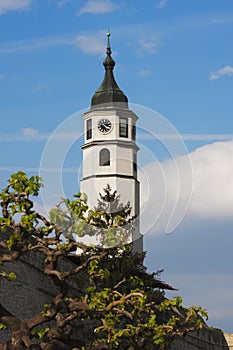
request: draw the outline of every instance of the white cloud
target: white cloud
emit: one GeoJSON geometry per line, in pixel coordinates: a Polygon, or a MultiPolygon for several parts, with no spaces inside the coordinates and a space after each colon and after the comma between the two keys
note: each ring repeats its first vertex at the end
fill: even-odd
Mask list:
{"type": "Polygon", "coordinates": [[[155,7],[156,5],[156,8],[159,8],[160,9],[165,7],[167,3],[167,0],[160,0],[156,3],[155,7]]]}
{"type": "MultiPolygon", "coordinates": [[[[0,54],[14,54],[12,53],[31,51],[49,49],[68,46],[80,48],[83,52],[88,53],[95,54],[99,54],[103,55],[106,49],[106,39],[104,31],[95,32],[93,34],[87,33],[81,33],[78,35],[70,34],[62,36],[46,37],[40,37],[36,38],[27,40],[11,41],[2,42],[0,49],[0,54]]],[[[161,45],[160,38],[161,34],[159,33],[148,34],[147,28],[145,29],[145,33],[143,34],[141,29],[129,26],[123,27],[121,26],[120,30],[123,36],[127,32],[128,39],[126,39],[131,41],[133,46],[138,54],[147,53],[151,54],[156,53],[158,45],[161,45]]]]}
{"type": "Polygon", "coordinates": [[[65,5],[70,2],[74,0],[60,0],[59,2],[58,0],[58,5],[59,7],[65,5]]]}
{"type": "Polygon", "coordinates": [[[51,48],[63,46],[68,46],[77,47],[85,53],[98,54],[102,53],[102,56],[105,51],[106,47],[103,40],[104,36],[101,32],[99,36],[96,34],[92,36],[90,35],[81,35],[74,37],[69,36],[59,37],[55,37],[39,38],[32,40],[27,40],[15,42],[7,42],[2,44],[0,50],[0,54],[9,54],[17,52],[25,51],[40,50],[48,48],[51,48]]]}
{"type": "Polygon", "coordinates": [[[36,91],[40,92],[45,90],[45,86],[41,84],[39,84],[35,87],[36,91]]]}
{"type": "Polygon", "coordinates": [[[21,166],[23,167],[14,167],[10,166],[12,167],[0,167],[0,171],[9,172],[13,173],[19,171],[19,169],[25,172],[37,173],[40,171],[51,173],[61,173],[61,171],[64,173],[77,173],[78,169],[74,167],[64,168],[43,168],[27,167],[21,166]]]}
{"type": "Polygon", "coordinates": [[[157,48],[159,44],[159,38],[157,34],[153,34],[151,35],[150,35],[146,38],[140,38],[138,43],[143,51],[150,54],[153,54],[157,52],[157,48]]]}
{"type": "Polygon", "coordinates": [[[0,15],[6,13],[10,11],[20,10],[24,10],[29,8],[32,3],[32,0],[1,0],[0,3],[0,15]]]}
{"type": "Polygon", "coordinates": [[[7,53],[5,54],[23,51],[36,50],[47,48],[50,48],[62,46],[73,46],[75,45],[74,40],[74,38],[66,37],[48,37],[46,38],[39,38],[32,40],[28,40],[12,42],[3,43],[1,46],[0,53],[7,53]]]}
{"type": "Polygon", "coordinates": [[[39,134],[41,133],[36,134],[33,136],[27,135],[23,135],[22,131],[20,135],[19,134],[1,135],[0,133],[0,142],[24,142],[45,141],[49,138],[49,135],[47,134],[39,134]]]}
{"type": "Polygon", "coordinates": [[[211,81],[221,78],[220,77],[225,75],[229,77],[233,75],[233,67],[228,65],[225,66],[217,71],[217,72],[211,74],[209,78],[210,82],[211,81]]]}
{"type": "MultiPolygon", "coordinates": [[[[183,134],[179,135],[171,133],[169,134],[158,134],[156,135],[158,139],[163,140],[175,140],[180,139],[180,137],[185,141],[224,141],[233,140],[233,134],[183,134]]],[[[140,140],[154,140],[154,135],[146,133],[145,133],[139,131],[138,138],[140,140]]]]}
{"type": "Polygon", "coordinates": [[[193,198],[191,202],[191,212],[199,216],[216,218],[217,217],[232,217],[233,197],[233,179],[232,175],[233,171],[233,141],[229,141],[227,142],[219,142],[204,146],[191,153],[191,159],[193,166],[193,171],[194,175],[193,182],[193,198]]]}
{"type": "Polygon", "coordinates": [[[139,71],[139,76],[143,78],[145,78],[151,75],[151,71],[149,70],[143,69],[139,71]]]}
{"type": "Polygon", "coordinates": [[[3,172],[7,172],[14,173],[19,171],[20,170],[24,171],[25,172],[32,172],[37,173],[39,169],[37,168],[33,168],[15,167],[10,166],[8,167],[0,167],[0,171],[3,172]]]}
{"type": "Polygon", "coordinates": [[[78,11],[78,15],[87,14],[85,13],[96,14],[104,14],[112,12],[119,8],[119,5],[117,5],[111,1],[109,0],[88,0],[85,5],[78,11]]]}
{"type": "Polygon", "coordinates": [[[84,35],[80,35],[76,37],[74,41],[75,46],[85,53],[90,54],[99,54],[103,55],[105,51],[106,47],[106,46],[103,41],[103,38],[99,36],[95,35],[96,36],[84,35]]]}
{"type": "Polygon", "coordinates": [[[220,141],[233,140],[233,134],[181,134],[182,138],[187,141],[220,141]]]}
{"type": "Polygon", "coordinates": [[[34,136],[39,134],[39,131],[36,129],[29,127],[25,128],[22,128],[21,131],[22,135],[26,137],[34,137],[34,136]]]}
{"type": "Polygon", "coordinates": [[[40,141],[44,141],[48,139],[49,135],[50,134],[41,134],[39,131],[39,130],[29,127],[24,127],[26,128],[22,128],[19,133],[15,134],[0,134],[0,142],[23,142],[28,141],[26,142],[40,141]]]}
{"type": "Polygon", "coordinates": [[[185,216],[185,209],[189,203],[190,193],[192,194],[189,210],[189,217],[197,218],[226,219],[232,217],[233,199],[233,141],[228,141],[224,142],[218,142],[201,147],[187,155],[178,157],[170,161],[160,163],[156,162],[151,163],[142,168],[139,174],[141,185],[141,190],[142,214],[141,219],[143,232],[148,232],[151,226],[156,224],[157,232],[166,231],[171,219],[175,222],[177,218],[173,218],[174,214],[180,219],[179,214],[185,216]],[[191,160],[192,173],[187,165],[191,160]]]}
{"type": "Polygon", "coordinates": [[[55,139],[61,141],[71,140],[75,140],[79,139],[82,135],[82,133],[72,132],[57,132],[56,134],[44,133],[40,133],[39,130],[31,128],[32,127],[25,127],[27,128],[22,128],[18,134],[0,134],[0,142],[29,142],[40,141],[44,141],[48,140],[51,136],[52,134],[53,139],[55,139]]]}

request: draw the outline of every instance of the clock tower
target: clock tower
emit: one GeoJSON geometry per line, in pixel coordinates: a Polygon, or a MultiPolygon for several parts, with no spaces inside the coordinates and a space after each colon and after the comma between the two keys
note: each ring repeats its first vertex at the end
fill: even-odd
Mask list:
{"type": "Polygon", "coordinates": [[[134,112],[129,109],[128,104],[128,100],[122,90],[118,87],[113,74],[115,63],[111,56],[110,35],[108,32],[107,56],[103,63],[105,70],[105,74],[104,79],[101,85],[92,97],[90,110],[83,114],[84,124],[84,145],[82,146],[83,156],[83,177],[80,183],[80,191],[87,194],[89,207],[96,207],[99,195],[107,185],[110,185],[111,189],[120,195],[120,202],[125,205],[129,202],[132,209],[131,213],[135,220],[134,228],[127,243],[132,243],[134,251],[142,252],[142,236],[140,232],[139,222],[140,206],[139,182],[137,179],[137,153],[139,148],[136,144],[136,123],[138,118],[134,112]]]}

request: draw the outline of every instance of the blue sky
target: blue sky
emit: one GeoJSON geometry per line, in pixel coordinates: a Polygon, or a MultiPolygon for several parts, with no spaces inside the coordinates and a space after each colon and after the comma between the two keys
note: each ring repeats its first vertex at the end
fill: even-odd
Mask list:
{"type": "MultiPolygon", "coordinates": [[[[177,129],[177,134],[182,137],[187,148],[180,152],[179,145],[169,143],[175,163],[183,171],[182,179],[190,178],[185,165],[190,158],[193,170],[192,185],[192,197],[188,211],[179,227],[170,234],[163,234],[169,206],[174,205],[175,171],[160,144],[149,137],[138,138],[143,155],[150,150],[152,157],[146,165],[145,157],[139,154],[139,164],[143,173],[159,180],[158,164],[162,167],[167,185],[166,206],[163,217],[145,236],[145,248],[148,252],[147,264],[150,270],[165,268],[162,278],[177,287],[186,304],[200,304],[210,312],[210,324],[232,333],[233,297],[232,217],[233,199],[233,125],[233,59],[233,5],[232,0],[151,0],[145,1],[81,0],[0,0],[0,142],[2,150],[0,157],[0,186],[4,186],[11,173],[21,169],[30,174],[38,173],[45,144],[53,131],[72,115],[90,106],[91,97],[102,81],[106,41],[106,31],[110,29],[113,57],[116,62],[115,74],[117,82],[132,103],[141,105],[158,112],[177,129]]],[[[82,161],[79,147],[82,142],[82,118],[70,138],[73,142],[63,164],[64,191],[68,196],[77,191],[78,187],[77,169],[82,161]]],[[[156,184],[150,187],[151,196],[144,219],[149,221],[155,214],[161,194],[156,184]]],[[[186,190],[186,180],[182,181],[183,191],[179,202],[181,206],[189,201],[189,194],[186,190]]],[[[151,121],[145,112],[140,118],[141,124],[150,127],[151,121]]],[[[143,191],[142,201],[147,201],[143,191]]],[[[156,133],[156,124],[152,129],[156,133]]],[[[53,199],[58,199],[55,192],[53,199]]]]}

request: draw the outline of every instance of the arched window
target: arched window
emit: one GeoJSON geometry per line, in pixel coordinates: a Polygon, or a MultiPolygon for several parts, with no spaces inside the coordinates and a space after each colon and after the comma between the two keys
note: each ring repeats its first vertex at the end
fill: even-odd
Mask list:
{"type": "Polygon", "coordinates": [[[99,165],[102,166],[110,166],[110,151],[107,149],[105,148],[101,150],[99,154],[99,165]]]}

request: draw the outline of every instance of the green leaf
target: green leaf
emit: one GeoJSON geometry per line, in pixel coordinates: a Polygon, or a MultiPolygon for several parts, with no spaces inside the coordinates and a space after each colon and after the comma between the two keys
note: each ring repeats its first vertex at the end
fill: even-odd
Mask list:
{"type": "Polygon", "coordinates": [[[12,272],[8,274],[8,278],[11,280],[15,280],[16,278],[16,274],[13,272],[12,272]]]}
{"type": "Polygon", "coordinates": [[[2,323],[0,323],[0,330],[6,330],[7,328],[7,326],[2,323]]]}
{"type": "Polygon", "coordinates": [[[50,329],[49,328],[49,327],[44,328],[46,329],[34,329],[32,330],[32,334],[38,337],[40,339],[38,340],[42,340],[45,336],[47,332],[48,333],[50,329]]]}

